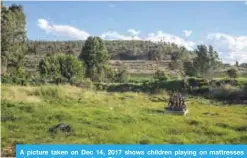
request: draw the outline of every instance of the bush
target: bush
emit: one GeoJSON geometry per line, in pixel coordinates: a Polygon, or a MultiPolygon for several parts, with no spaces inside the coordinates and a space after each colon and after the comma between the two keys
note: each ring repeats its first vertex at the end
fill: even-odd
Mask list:
{"type": "Polygon", "coordinates": [[[105,80],[104,78],[105,82],[114,82],[116,78],[116,73],[112,68],[107,66],[104,71],[105,71],[105,80]]]}
{"type": "Polygon", "coordinates": [[[246,92],[244,88],[236,87],[238,86],[233,86],[229,84],[226,84],[219,87],[216,87],[210,88],[210,96],[215,99],[224,100],[240,100],[247,99],[247,97],[246,92]]]}
{"type": "Polygon", "coordinates": [[[1,77],[1,83],[6,84],[11,84],[12,82],[12,78],[10,76],[6,75],[2,76],[1,77]]]}
{"type": "Polygon", "coordinates": [[[129,76],[128,72],[126,71],[128,70],[123,69],[125,70],[121,70],[117,73],[115,78],[116,82],[123,83],[124,83],[128,82],[129,76]]]}
{"type": "Polygon", "coordinates": [[[192,89],[190,93],[194,95],[197,95],[208,96],[209,92],[210,91],[208,86],[201,86],[203,87],[198,87],[194,89],[192,89]]]}
{"type": "Polygon", "coordinates": [[[28,76],[23,67],[19,67],[21,68],[17,68],[17,70],[11,72],[11,73],[4,76],[1,76],[1,81],[2,83],[11,84],[23,85],[27,85],[28,83],[28,76]]]}
{"type": "Polygon", "coordinates": [[[207,86],[208,85],[206,80],[205,79],[195,78],[189,78],[188,81],[189,86],[194,87],[198,87],[207,86]]]}
{"type": "Polygon", "coordinates": [[[159,83],[158,84],[157,86],[162,89],[169,91],[176,92],[176,91],[180,91],[180,92],[184,90],[184,81],[182,80],[172,80],[168,81],[164,81],[159,83]]]}
{"type": "Polygon", "coordinates": [[[83,77],[84,72],[84,68],[82,63],[74,56],[72,55],[59,54],[51,56],[47,56],[42,60],[40,61],[39,65],[40,75],[44,78],[48,79],[52,79],[54,81],[58,84],[62,82],[60,81],[64,78],[68,80],[66,81],[72,82],[72,79],[76,77],[83,77]]]}
{"type": "Polygon", "coordinates": [[[167,75],[166,75],[164,71],[158,70],[157,70],[154,75],[154,79],[161,81],[164,81],[169,79],[167,75]]]}
{"type": "Polygon", "coordinates": [[[143,90],[142,88],[144,88],[140,85],[135,84],[123,83],[125,84],[120,83],[122,84],[114,84],[110,85],[107,87],[107,91],[112,92],[126,92],[130,91],[135,92],[139,92],[143,90]]]}
{"type": "Polygon", "coordinates": [[[92,90],[95,89],[94,83],[88,78],[81,80],[77,80],[73,82],[73,86],[74,85],[78,87],[92,90]]]}
{"type": "Polygon", "coordinates": [[[238,71],[236,69],[232,68],[228,70],[227,71],[227,75],[231,78],[237,78],[238,76],[238,71]]]}

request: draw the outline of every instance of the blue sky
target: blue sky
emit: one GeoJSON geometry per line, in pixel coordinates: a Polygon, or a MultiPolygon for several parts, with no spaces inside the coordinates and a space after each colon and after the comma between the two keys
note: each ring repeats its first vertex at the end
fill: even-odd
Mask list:
{"type": "MultiPolygon", "coordinates": [[[[47,1],[39,2],[28,2],[14,2],[23,5],[27,20],[27,34],[29,39],[34,40],[75,40],[79,39],[84,40],[90,35],[99,36],[107,40],[118,39],[127,40],[136,39],[156,41],[160,40],[177,43],[178,45],[182,45],[189,49],[194,49],[196,45],[201,43],[206,44],[212,44],[220,53],[221,58],[225,61],[231,63],[237,60],[240,62],[247,62],[247,5],[244,1],[240,2],[162,2],[77,2],[51,2],[47,1]]],[[[4,5],[9,5],[13,2],[5,2],[4,5]]]]}

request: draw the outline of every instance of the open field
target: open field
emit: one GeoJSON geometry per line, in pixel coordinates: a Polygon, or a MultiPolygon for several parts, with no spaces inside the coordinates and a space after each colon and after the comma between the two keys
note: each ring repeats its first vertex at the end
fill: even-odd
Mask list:
{"type": "Polygon", "coordinates": [[[6,150],[13,156],[14,151],[7,149],[17,143],[38,144],[44,143],[91,144],[99,144],[103,143],[118,144],[164,144],[168,143],[175,144],[216,144],[247,144],[247,106],[236,105],[226,106],[218,102],[214,102],[200,98],[187,97],[187,103],[190,113],[186,116],[176,116],[163,113],[164,106],[167,106],[167,101],[168,97],[164,94],[149,95],[142,93],[135,93],[131,92],[123,93],[118,93],[96,92],[66,85],[56,86],[22,87],[18,86],[2,85],[2,108],[2,117],[1,115],[2,124],[1,128],[2,132],[2,150],[6,150]],[[47,132],[49,128],[61,122],[68,124],[74,129],[74,135],[68,136],[62,133],[51,135],[47,132]]]}

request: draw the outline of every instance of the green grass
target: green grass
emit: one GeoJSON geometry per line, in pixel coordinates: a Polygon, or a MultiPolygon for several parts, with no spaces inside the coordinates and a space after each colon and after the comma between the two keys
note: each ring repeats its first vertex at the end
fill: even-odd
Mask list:
{"type": "Polygon", "coordinates": [[[164,106],[168,106],[164,99],[164,95],[149,95],[141,93],[117,93],[97,92],[89,91],[69,86],[52,86],[26,87],[6,85],[2,85],[2,99],[1,97],[2,123],[1,127],[2,133],[2,149],[6,148],[11,145],[18,143],[38,144],[43,143],[90,144],[163,144],[171,143],[172,144],[216,144],[247,144],[247,106],[236,105],[232,106],[224,106],[220,103],[207,100],[200,98],[188,98],[187,103],[190,113],[186,116],[177,116],[163,113],[164,106]],[[47,129],[61,122],[63,122],[72,126],[76,134],[69,136],[60,133],[54,136],[48,134],[47,129]]]}
{"type": "Polygon", "coordinates": [[[129,81],[136,82],[140,83],[144,81],[150,81],[154,80],[153,75],[154,74],[129,74],[129,81]]]}

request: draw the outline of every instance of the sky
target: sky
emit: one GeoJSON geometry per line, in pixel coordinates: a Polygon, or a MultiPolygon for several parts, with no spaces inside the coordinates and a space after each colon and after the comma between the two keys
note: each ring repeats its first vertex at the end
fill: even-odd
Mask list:
{"type": "Polygon", "coordinates": [[[242,1],[230,2],[215,2],[211,1],[203,2],[196,1],[184,2],[158,1],[160,2],[129,2],[119,2],[113,1],[109,2],[67,1],[37,1],[39,2],[30,1],[22,2],[18,1],[14,2],[9,1],[4,3],[5,7],[14,4],[20,4],[24,7],[24,11],[26,15],[27,29],[27,35],[30,40],[84,40],[90,36],[99,36],[106,40],[149,40],[155,42],[159,41],[172,42],[191,50],[195,49],[197,44],[213,45],[218,52],[222,61],[231,64],[237,61],[240,63],[247,62],[247,2],[242,1]]]}

